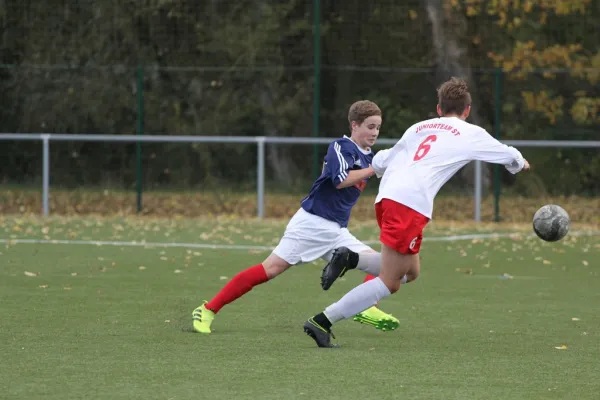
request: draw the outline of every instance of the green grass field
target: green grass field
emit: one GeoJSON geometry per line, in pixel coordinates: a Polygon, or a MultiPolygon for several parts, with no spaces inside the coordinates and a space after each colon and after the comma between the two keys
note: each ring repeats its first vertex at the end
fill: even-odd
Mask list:
{"type": "MultiPolygon", "coordinates": [[[[215,331],[210,337],[191,333],[191,311],[205,299],[209,299],[239,270],[262,261],[269,251],[252,248],[186,248],[185,243],[274,247],[285,226],[285,221],[190,220],[62,218],[47,219],[7,217],[0,219],[0,285],[1,307],[0,332],[0,398],[5,399],[392,399],[597,399],[600,388],[600,236],[571,235],[554,245],[526,235],[528,228],[434,224],[425,231],[429,239],[459,234],[520,231],[521,235],[510,238],[467,239],[450,241],[429,240],[422,245],[422,277],[382,303],[381,308],[402,320],[399,330],[384,333],[348,320],[333,327],[341,349],[318,349],[302,331],[302,323],[363,280],[362,272],[352,271],[325,293],[318,286],[322,262],[299,266],[223,309],[213,324],[215,331]],[[180,247],[152,247],[140,245],[142,241],[156,243],[180,243],[180,247]],[[22,243],[22,239],[39,239],[46,243],[22,243]],[[86,242],[100,240],[114,243],[99,245],[86,242]]],[[[351,225],[358,238],[376,241],[375,222],[351,225]]]]}

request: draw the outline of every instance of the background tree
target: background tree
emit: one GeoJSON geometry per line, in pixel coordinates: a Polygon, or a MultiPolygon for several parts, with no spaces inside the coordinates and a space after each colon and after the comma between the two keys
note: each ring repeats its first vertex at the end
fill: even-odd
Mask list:
{"type": "MultiPolygon", "coordinates": [[[[201,0],[90,1],[44,2],[6,0],[0,3],[0,24],[5,32],[0,47],[0,85],[3,95],[0,130],[7,132],[91,133],[132,134],[136,132],[137,67],[144,66],[145,131],[149,134],[310,136],[312,128],[313,74],[312,0],[201,0]]],[[[322,0],[322,75],[320,128],[322,136],[338,136],[347,132],[346,109],[353,101],[367,97],[382,105],[385,115],[383,137],[397,138],[413,122],[434,115],[436,86],[453,74],[468,78],[474,95],[473,121],[492,131],[495,121],[495,67],[504,70],[502,84],[501,136],[506,139],[599,139],[600,2],[593,0],[433,0],[381,1],[377,2],[322,0]]],[[[145,186],[253,186],[256,157],[254,145],[148,145],[143,145],[145,186]]],[[[129,187],[134,183],[134,145],[72,142],[52,145],[53,184],[73,186],[107,184],[129,187]]],[[[537,168],[518,192],[598,193],[600,160],[596,150],[526,150],[534,165],[549,163],[555,168],[537,168]]],[[[268,146],[269,180],[280,186],[300,185],[304,191],[311,172],[311,146],[268,146]]],[[[41,164],[39,143],[12,142],[2,145],[0,175],[6,183],[37,180],[41,164]]],[[[472,172],[467,169],[451,184],[456,190],[467,189],[472,172]]]]}

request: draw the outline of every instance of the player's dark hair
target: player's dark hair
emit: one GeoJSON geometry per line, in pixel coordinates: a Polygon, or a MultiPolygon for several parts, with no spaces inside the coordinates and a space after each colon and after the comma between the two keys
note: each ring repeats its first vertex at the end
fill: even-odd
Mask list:
{"type": "Polygon", "coordinates": [[[363,124],[364,120],[372,116],[382,116],[382,112],[380,108],[374,102],[367,100],[362,100],[356,102],[352,104],[349,110],[348,116],[348,120],[351,129],[352,122],[355,122],[359,124],[363,124]]]}
{"type": "Polygon", "coordinates": [[[471,104],[471,96],[466,81],[460,78],[452,77],[451,79],[443,83],[437,90],[438,96],[438,104],[439,104],[443,115],[452,114],[461,115],[471,104]]]}

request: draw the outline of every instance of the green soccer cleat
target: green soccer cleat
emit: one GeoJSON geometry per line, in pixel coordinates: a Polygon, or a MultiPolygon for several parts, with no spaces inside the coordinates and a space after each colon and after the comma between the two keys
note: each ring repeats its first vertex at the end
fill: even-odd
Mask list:
{"type": "Polygon", "coordinates": [[[367,324],[372,326],[379,330],[384,331],[395,330],[399,325],[399,320],[390,314],[388,314],[378,309],[378,308],[374,306],[354,316],[353,320],[359,322],[363,324],[367,324]]]}
{"type": "Polygon", "coordinates": [[[193,330],[199,333],[210,334],[211,330],[210,328],[215,316],[214,312],[206,308],[205,304],[207,303],[206,300],[203,304],[194,310],[192,315],[193,323],[193,330]]]}

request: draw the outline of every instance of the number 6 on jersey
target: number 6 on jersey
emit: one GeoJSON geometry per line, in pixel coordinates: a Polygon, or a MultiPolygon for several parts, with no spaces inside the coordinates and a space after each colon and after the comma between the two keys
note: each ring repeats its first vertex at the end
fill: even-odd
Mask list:
{"type": "Polygon", "coordinates": [[[425,157],[428,153],[430,151],[431,147],[430,143],[432,143],[436,141],[438,136],[434,135],[430,135],[423,140],[419,146],[414,156],[413,161],[418,161],[425,157]]]}

